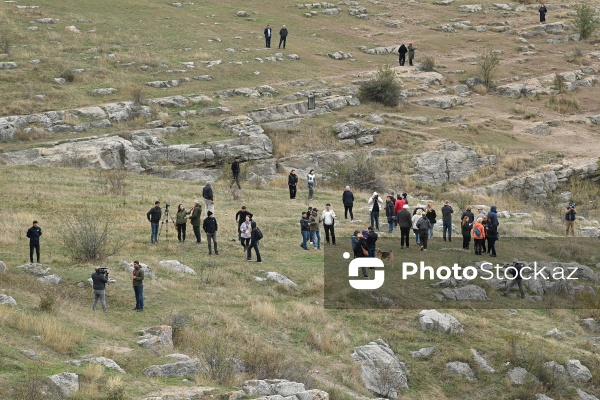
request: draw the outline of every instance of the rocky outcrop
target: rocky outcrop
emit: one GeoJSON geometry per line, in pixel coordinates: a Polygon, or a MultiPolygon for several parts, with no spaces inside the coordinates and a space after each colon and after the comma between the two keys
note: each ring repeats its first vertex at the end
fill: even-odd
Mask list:
{"type": "Polygon", "coordinates": [[[278,165],[286,170],[296,169],[300,180],[306,177],[310,169],[316,169],[320,171],[320,173],[326,172],[327,168],[334,163],[343,160],[351,160],[356,157],[354,153],[347,151],[321,151],[319,152],[309,153],[301,155],[283,158],[279,160],[278,165]]]}
{"type": "Polygon", "coordinates": [[[566,360],[566,370],[571,380],[578,383],[584,383],[589,381],[592,379],[592,375],[588,368],[582,364],[579,360],[566,360]]]}
{"type": "Polygon", "coordinates": [[[177,272],[193,275],[196,275],[196,272],[191,268],[186,265],[183,264],[176,260],[166,260],[162,261],[159,261],[158,265],[164,268],[168,269],[172,271],[177,272]]]}
{"type": "Polygon", "coordinates": [[[285,286],[293,287],[297,287],[298,285],[293,281],[286,276],[280,273],[276,272],[268,272],[260,271],[258,272],[263,272],[265,277],[255,277],[256,282],[257,281],[265,281],[269,280],[281,284],[285,286]]]}
{"type": "Polygon", "coordinates": [[[159,377],[163,378],[176,377],[193,377],[206,370],[198,359],[192,359],[190,360],[182,361],[174,363],[159,365],[153,365],[146,368],[142,371],[147,377],[159,377]]]}
{"type": "Polygon", "coordinates": [[[366,388],[377,395],[389,398],[398,398],[398,388],[408,388],[406,365],[399,360],[389,345],[379,338],[374,342],[356,348],[352,354],[352,358],[361,364],[361,377],[366,388]]]}
{"type": "Polygon", "coordinates": [[[52,398],[68,398],[74,396],[79,390],[79,379],[78,375],[74,373],[63,372],[58,374],[50,376],[41,381],[39,388],[40,393],[45,396],[52,398]]]}
{"type": "Polygon", "coordinates": [[[349,122],[340,123],[333,126],[333,129],[337,136],[340,140],[360,137],[379,133],[380,129],[377,127],[367,128],[363,127],[361,123],[356,121],[347,121],[349,122]]]}
{"type": "Polygon", "coordinates": [[[292,119],[301,116],[307,117],[329,113],[335,110],[339,110],[347,106],[360,104],[357,98],[350,96],[328,96],[320,98],[315,102],[315,110],[309,110],[307,101],[292,103],[269,107],[249,112],[247,116],[256,123],[269,122],[292,119]]]}
{"type": "Polygon", "coordinates": [[[415,100],[411,103],[422,106],[438,108],[444,109],[448,109],[455,106],[460,106],[470,104],[471,102],[470,100],[464,97],[458,96],[440,96],[431,98],[415,100]]]}
{"type": "Polygon", "coordinates": [[[168,350],[173,350],[173,341],[172,334],[173,336],[172,326],[163,325],[161,326],[157,326],[145,329],[141,331],[141,339],[137,343],[141,346],[155,351],[168,350]]]}
{"type": "Polygon", "coordinates": [[[496,156],[487,156],[481,157],[472,149],[454,142],[445,142],[440,146],[439,150],[423,153],[412,158],[414,160],[417,173],[411,176],[414,180],[425,183],[430,185],[439,186],[447,182],[454,182],[468,177],[473,174],[480,168],[490,165],[496,164],[496,156]]]}
{"type": "Polygon", "coordinates": [[[108,369],[124,374],[127,372],[117,364],[114,360],[104,357],[88,357],[81,360],[72,360],[68,362],[73,365],[80,366],[85,363],[89,363],[98,364],[102,365],[108,369]]]}
{"type": "Polygon", "coordinates": [[[488,298],[484,289],[476,285],[471,284],[460,288],[453,288],[455,289],[447,288],[442,290],[442,294],[448,298],[448,299],[460,301],[489,301],[490,299],[488,298]]]}
{"type": "Polygon", "coordinates": [[[419,314],[419,322],[422,330],[426,330],[439,331],[449,333],[459,333],[463,332],[464,328],[457,319],[448,314],[439,313],[436,309],[430,310],[422,310],[419,314]]]}
{"type": "Polygon", "coordinates": [[[16,306],[17,304],[13,297],[4,294],[0,294],[0,305],[5,304],[3,305],[16,306]]]}

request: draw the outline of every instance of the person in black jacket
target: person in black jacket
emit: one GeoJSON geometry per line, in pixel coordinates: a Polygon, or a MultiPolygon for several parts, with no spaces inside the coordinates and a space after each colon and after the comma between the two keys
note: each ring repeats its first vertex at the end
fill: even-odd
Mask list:
{"type": "Polygon", "coordinates": [[[251,224],[252,229],[251,234],[250,244],[247,249],[247,261],[252,261],[252,255],[251,250],[254,249],[256,254],[257,259],[256,262],[261,264],[262,260],[258,246],[258,242],[261,240],[258,237],[257,226],[256,222],[252,221],[251,224]]]}
{"type": "Polygon", "coordinates": [[[286,45],[286,41],[288,33],[288,30],[285,25],[283,25],[279,32],[280,39],[279,44],[279,49],[283,43],[283,49],[285,49],[286,45]]]}
{"type": "Polygon", "coordinates": [[[246,221],[246,217],[249,216],[251,221],[252,220],[253,214],[248,211],[247,212],[246,206],[242,206],[241,208],[242,209],[237,212],[235,216],[237,224],[238,237],[243,247],[247,247],[245,246],[245,242],[241,237],[241,232],[240,228],[242,224],[242,223],[246,221]]]}
{"type": "Polygon", "coordinates": [[[437,215],[432,201],[429,201],[426,208],[425,214],[430,223],[430,227],[428,233],[429,238],[433,238],[433,228],[437,221],[436,219],[437,215]]]}
{"type": "Polygon", "coordinates": [[[30,263],[33,264],[33,254],[35,249],[38,265],[40,262],[40,238],[42,234],[42,230],[38,225],[38,221],[34,220],[31,227],[28,230],[26,234],[30,241],[30,263]]]}
{"type": "Polygon", "coordinates": [[[446,241],[447,237],[451,243],[452,231],[452,216],[453,210],[450,205],[448,200],[445,200],[441,210],[442,214],[443,230],[443,240],[446,241]]]}
{"type": "Polygon", "coordinates": [[[157,242],[158,238],[159,227],[162,215],[162,212],[159,201],[155,201],[155,206],[148,211],[147,216],[148,221],[151,223],[151,243],[154,244],[157,242]]]}
{"type": "Polygon", "coordinates": [[[464,220],[464,217],[467,216],[469,217],[469,220],[472,224],[475,220],[475,217],[473,211],[472,213],[472,208],[471,206],[467,206],[465,211],[462,213],[461,217],[461,221],[464,220]]]}
{"type": "Polygon", "coordinates": [[[266,27],[264,30],[264,34],[266,46],[266,48],[270,48],[272,33],[272,29],[268,23],[266,27]]]}
{"type": "Polygon", "coordinates": [[[240,165],[240,159],[237,155],[234,159],[234,161],[231,165],[232,177],[233,179],[230,188],[232,187],[234,183],[237,184],[238,189],[241,189],[240,182],[239,183],[240,165]]]}
{"type": "Polygon", "coordinates": [[[95,311],[98,300],[100,300],[104,312],[107,313],[107,306],[105,296],[105,287],[108,282],[108,278],[109,272],[107,268],[102,268],[104,272],[100,273],[101,267],[96,267],[95,272],[91,276],[93,284],[94,296],[94,301],[92,307],[93,311],[95,311]]]}
{"type": "Polygon", "coordinates": [[[368,235],[366,239],[367,248],[368,254],[369,252],[369,257],[375,257],[376,255],[376,243],[378,239],[378,234],[373,230],[375,229],[371,226],[370,226],[366,229],[368,229],[368,235]]]}
{"type": "Polygon", "coordinates": [[[540,24],[541,24],[545,23],[546,19],[547,8],[546,8],[545,4],[542,4],[538,10],[539,15],[540,19],[540,24]]]}
{"type": "Polygon", "coordinates": [[[471,239],[471,231],[473,227],[473,223],[470,219],[468,215],[465,215],[462,220],[461,225],[461,230],[463,238],[463,250],[468,251],[469,251],[469,247],[471,239]]]}
{"type": "MultiPolygon", "coordinates": [[[[367,242],[359,230],[355,230],[353,238],[352,238],[354,258],[362,258],[368,256],[367,242]]],[[[368,278],[367,269],[366,267],[361,267],[363,278],[368,278]]]]}
{"type": "Polygon", "coordinates": [[[307,246],[307,244],[310,238],[310,233],[309,220],[306,212],[302,212],[302,217],[300,221],[302,240],[303,240],[301,245],[300,243],[300,247],[301,247],[305,250],[309,250],[307,246]]]}
{"type": "Polygon", "coordinates": [[[352,212],[354,199],[353,192],[351,191],[349,186],[346,186],[346,187],[343,193],[342,200],[344,207],[345,212],[344,210],[345,219],[347,220],[348,215],[348,211],[350,214],[351,223],[353,220],[353,210],[352,212]]]}
{"type": "Polygon", "coordinates": [[[404,43],[402,46],[401,44],[398,51],[399,55],[399,62],[400,66],[404,66],[405,62],[406,52],[407,54],[408,50],[404,43]]]}
{"type": "Polygon", "coordinates": [[[393,195],[391,196],[387,196],[385,210],[388,223],[388,233],[393,233],[393,230],[396,223],[396,216],[394,212],[394,208],[395,204],[394,196],[393,195]]]}
{"type": "Polygon", "coordinates": [[[407,204],[404,204],[402,210],[398,213],[397,218],[401,234],[401,249],[405,248],[403,247],[409,248],[409,244],[410,230],[412,226],[412,217],[407,204]]]}
{"type": "Polygon", "coordinates": [[[205,202],[206,211],[208,217],[208,211],[210,211],[214,213],[214,200],[212,187],[210,181],[207,181],[205,187],[203,188],[202,195],[205,202]]]}
{"type": "Polygon", "coordinates": [[[298,180],[298,176],[296,175],[295,170],[291,170],[291,171],[288,177],[288,185],[289,189],[290,199],[295,199],[296,197],[296,192],[298,180]]]}
{"type": "Polygon", "coordinates": [[[215,254],[219,256],[217,245],[217,234],[218,226],[217,221],[213,215],[213,211],[208,211],[206,217],[203,222],[203,229],[206,234],[208,245],[209,255],[212,255],[212,251],[211,242],[214,242],[214,246],[215,254]]]}

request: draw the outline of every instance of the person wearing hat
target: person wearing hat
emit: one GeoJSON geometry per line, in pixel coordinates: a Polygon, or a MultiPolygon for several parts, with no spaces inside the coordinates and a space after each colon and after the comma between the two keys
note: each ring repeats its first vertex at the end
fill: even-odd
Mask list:
{"type": "Polygon", "coordinates": [[[208,245],[209,255],[212,255],[212,251],[211,242],[214,242],[214,246],[215,254],[219,256],[217,245],[217,234],[218,226],[216,218],[213,215],[213,211],[208,211],[206,217],[203,222],[203,229],[206,234],[208,245]]]}
{"type": "Polygon", "coordinates": [[[401,236],[401,249],[405,248],[403,247],[409,248],[409,244],[410,230],[412,226],[412,216],[409,210],[409,206],[406,204],[404,204],[402,209],[397,215],[397,219],[400,230],[401,236]]]}
{"type": "Polygon", "coordinates": [[[415,46],[414,47],[412,42],[409,42],[407,49],[408,49],[408,57],[409,65],[412,66],[413,66],[413,61],[416,47],[415,46]]]}
{"type": "Polygon", "coordinates": [[[372,198],[369,198],[368,203],[370,214],[370,218],[371,226],[375,227],[378,232],[379,230],[379,214],[381,207],[382,209],[383,201],[379,196],[377,192],[373,192],[372,198]]]}
{"type": "Polygon", "coordinates": [[[512,262],[512,266],[508,267],[507,273],[508,271],[513,277],[508,284],[504,293],[502,293],[502,296],[508,296],[509,291],[511,290],[513,286],[518,285],[519,290],[522,298],[524,298],[525,294],[522,282],[523,278],[521,272],[523,265],[519,260],[515,258],[512,262]]]}
{"type": "Polygon", "coordinates": [[[342,200],[344,207],[344,212],[345,218],[347,221],[348,215],[348,211],[350,215],[351,223],[353,220],[353,210],[352,212],[354,199],[353,193],[350,188],[349,186],[346,186],[342,196],[342,200]]]}
{"type": "Polygon", "coordinates": [[[200,221],[202,213],[202,208],[199,200],[194,200],[194,205],[190,210],[189,215],[185,217],[185,218],[190,220],[196,240],[196,243],[201,243],[200,225],[200,221]]]}
{"type": "Polygon", "coordinates": [[[286,41],[288,33],[288,28],[287,30],[286,25],[283,25],[279,32],[280,39],[279,44],[279,48],[281,48],[282,43],[283,45],[283,49],[285,49],[286,45],[286,41]]]}
{"type": "Polygon", "coordinates": [[[214,212],[214,199],[212,187],[210,181],[207,181],[205,186],[203,189],[202,193],[205,204],[207,215],[208,217],[208,213],[210,210],[213,214],[214,212]]]}

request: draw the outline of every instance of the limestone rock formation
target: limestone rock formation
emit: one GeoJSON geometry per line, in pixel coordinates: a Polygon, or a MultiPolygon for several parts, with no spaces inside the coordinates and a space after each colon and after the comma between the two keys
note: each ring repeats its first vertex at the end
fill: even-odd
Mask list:
{"type": "Polygon", "coordinates": [[[476,381],[475,374],[473,370],[469,364],[462,362],[456,361],[446,363],[446,369],[452,373],[463,377],[470,382],[476,381]]]}
{"type": "Polygon", "coordinates": [[[153,365],[146,368],[142,371],[147,377],[159,377],[163,378],[176,377],[193,377],[203,371],[205,368],[198,359],[190,359],[192,360],[181,361],[179,362],[161,365],[153,365]]]}
{"type": "Polygon", "coordinates": [[[186,265],[183,264],[176,260],[165,260],[163,261],[159,261],[158,265],[164,268],[166,268],[173,271],[192,275],[196,275],[196,272],[191,268],[186,265]]]}
{"type": "Polygon", "coordinates": [[[436,309],[430,310],[422,310],[419,314],[419,322],[423,330],[427,330],[440,331],[450,333],[458,333],[463,332],[464,328],[457,319],[448,314],[439,313],[436,309]]]}

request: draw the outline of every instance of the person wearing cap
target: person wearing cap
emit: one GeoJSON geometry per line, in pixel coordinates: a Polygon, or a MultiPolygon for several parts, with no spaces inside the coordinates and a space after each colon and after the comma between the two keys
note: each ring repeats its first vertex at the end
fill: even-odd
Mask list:
{"type": "Polygon", "coordinates": [[[214,246],[215,254],[219,256],[217,245],[217,236],[218,226],[216,218],[213,215],[213,211],[208,211],[206,217],[203,222],[203,229],[206,234],[208,245],[209,255],[212,255],[212,251],[211,242],[214,242],[214,246]]]}
{"type": "Polygon", "coordinates": [[[409,65],[412,66],[413,66],[413,61],[416,48],[411,41],[408,44],[407,50],[408,48],[408,57],[409,65]]]}
{"type": "Polygon", "coordinates": [[[232,187],[234,183],[237,184],[238,189],[242,190],[241,189],[240,182],[239,183],[240,165],[240,159],[237,155],[234,159],[233,163],[231,164],[232,178],[232,182],[230,186],[230,188],[232,187]]]}
{"type": "Polygon", "coordinates": [[[210,210],[213,214],[214,212],[214,199],[212,187],[210,181],[207,181],[205,187],[203,188],[202,195],[205,202],[206,211],[208,217],[208,213],[210,210]]]}
{"type": "Polygon", "coordinates": [[[253,214],[248,211],[247,210],[245,205],[243,205],[240,210],[236,213],[235,217],[237,224],[237,230],[239,235],[238,237],[243,247],[245,248],[247,247],[244,243],[245,241],[241,239],[243,238],[242,237],[241,233],[244,232],[240,229],[242,224],[246,221],[246,217],[249,217],[251,222],[252,220],[253,214]]]}
{"type": "Polygon", "coordinates": [[[288,34],[288,30],[286,27],[286,25],[283,25],[279,32],[280,39],[279,44],[279,48],[281,48],[282,43],[283,45],[283,49],[285,49],[286,45],[286,41],[288,34]]]}
{"type": "Polygon", "coordinates": [[[327,203],[326,208],[322,213],[323,226],[325,231],[326,241],[327,244],[330,244],[330,233],[331,235],[331,242],[335,247],[336,243],[335,234],[334,228],[336,215],[333,209],[331,209],[331,205],[327,203]]]}
{"type": "Polygon", "coordinates": [[[443,240],[445,241],[448,239],[451,243],[452,231],[452,216],[453,210],[449,203],[449,200],[445,200],[443,205],[441,209],[442,214],[443,232],[443,240]]]}
{"type": "Polygon", "coordinates": [[[352,209],[353,209],[354,196],[349,186],[346,186],[342,196],[342,201],[344,206],[344,210],[345,220],[349,219],[348,218],[348,212],[350,215],[351,223],[353,220],[353,213],[352,209]]]}
{"type": "Polygon", "coordinates": [[[372,198],[369,198],[368,203],[370,214],[370,218],[371,226],[375,227],[378,232],[379,230],[379,214],[381,207],[382,209],[383,201],[379,196],[377,192],[373,192],[372,198]]]}
{"type": "Polygon", "coordinates": [[[202,213],[202,207],[199,200],[194,200],[194,204],[190,210],[189,215],[185,217],[185,218],[190,220],[196,240],[197,244],[201,243],[200,224],[201,217],[202,213]]]}
{"type": "Polygon", "coordinates": [[[311,215],[309,218],[309,226],[311,237],[312,244],[314,249],[320,249],[321,243],[321,239],[320,226],[322,222],[322,218],[318,216],[318,209],[313,207],[311,215]]]}
{"type": "Polygon", "coordinates": [[[506,289],[502,296],[508,296],[509,291],[511,290],[513,286],[518,285],[519,290],[520,292],[521,298],[525,298],[525,294],[522,282],[523,278],[521,272],[523,265],[518,259],[513,259],[512,266],[508,267],[507,272],[511,274],[513,277],[507,285],[506,289]]]}
{"type": "Polygon", "coordinates": [[[401,249],[405,248],[403,247],[409,248],[409,243],[410,231],[412,224],[412,216],[409,210],[409,206],[405,203],[397,216],[397,219],[400,230],[401,238],[401,249]]]}

